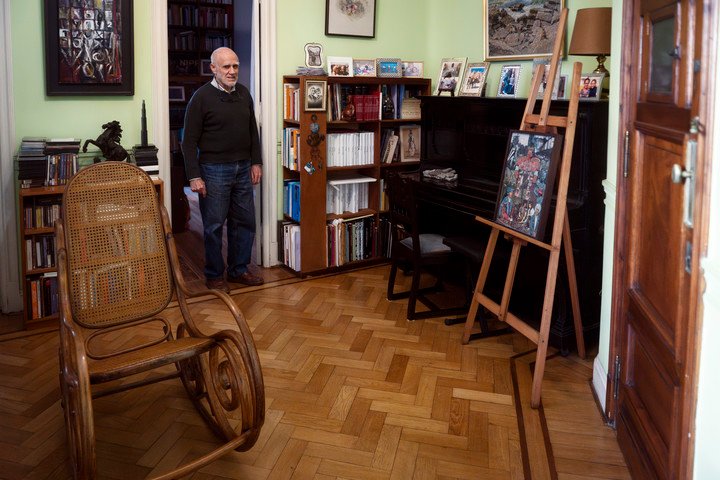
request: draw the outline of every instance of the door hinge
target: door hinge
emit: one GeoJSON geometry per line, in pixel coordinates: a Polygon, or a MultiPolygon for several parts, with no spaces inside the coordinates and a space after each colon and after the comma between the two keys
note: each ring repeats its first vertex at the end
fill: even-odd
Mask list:
{"type": "Polygon", "coordinates": [[[616,402],[619,397],[620,376],[621,368],[621,359],[619,355],[616,355],[614,364],[613,385],[613,398],[616,402]]]}
{"type": "Polygon", "coordinates": [[[624,137],[624,144],[623,167],[623,177],[626,178],[628,177],[629,159],[630,132],[626,129],[624,137]]]}

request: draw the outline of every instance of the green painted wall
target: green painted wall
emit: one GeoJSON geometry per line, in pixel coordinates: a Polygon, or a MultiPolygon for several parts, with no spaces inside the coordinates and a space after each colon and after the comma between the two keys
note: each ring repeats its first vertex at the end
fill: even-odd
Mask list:
{"type": "MultiPolygon", "coordinates": [[[[22,136],[73,137],[82,139],[95,138],[102,132],[101,125],[112,120],[119,120],[123,129],[122,145],[127,149],[140,142],[140,121],[141,103],[145,98],[149,117],[151,117],[151,96],[150,52],[145,46],[150,44],[150,0],[135,0],[134,5],[134,48],[135,94],[131,96],[91,96],[79,97],[71,96],[49,97],[45,95],[44,35],[42,26],[43,10],[41,1],[11,0],[11,20],[16,149],[22,136]]],[[[152,141],[152,131],[148,137],[152,141]]]]}

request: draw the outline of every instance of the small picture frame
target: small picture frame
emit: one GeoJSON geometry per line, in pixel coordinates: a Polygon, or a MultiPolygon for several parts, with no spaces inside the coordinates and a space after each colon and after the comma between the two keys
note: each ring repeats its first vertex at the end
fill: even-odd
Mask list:
{"type": "Polygon", "coordinates": [[[321,44],[317,43],[307,43],[304,48],[305,52],[305,66],[311,68],[322,68],[324,63],[323,58],[323,48],[321,44]]]}
{"type": "Polygon", "coordinates": [[[420,161],[421,128],[420,125],[403,125],[399,127],[400,139],[400,161],[405,162],[420,161]]]}
{"type": "Polygon", "coordinates": [[[445,92],[450,93],[451,97],[457,95],[459,90],[461,81],[463,77],[464,67],[467,62],[467,57],[456,57],[452,58],[442,58],[440,70],[435,91],[436,96],[445,92]]]}
{"type": "Polygon", "coordinates": [[[185,96],[185,88],[182,86],[169,86],[168,96],[169,102],[184,102],[186,97],[185,96]]]}
{"type": "Polygon", "coordinates": [[[558,83],[557,96],[558,99],[565,99],[566,97],[566,88],[568,84],[568,75],[564,74],[560,75],[558,83]]]}
{"type": "Polygon", "coordinates": [[[542,240],[553,194],[554,181],[562,146],[562,137],[558,135],[523,131],[510,131],[504,166],[495,211],[495,221],[500,224],[533,238],[542,240]]]}
{"type": "Polygon", "coordinates": [[[374,59],[353,59],[353,72],[354,76],[363,77],[376,77],[376,64],[374,59]]]}
{"type": "Polygon", "coordinates": [[[459,93],[460,96],[480,96],[482,95],[488,70],[490,64],[487,62],[482,62],[478,63],[468,63],[466,67],[459,93]]]}
{"type": "Polygon", "coordinates": [[[521,69],[521,65],[503,65],[501,69],[500,79],[498,87],[497,97],[512,98],[516,98],[521,69]]]}
{"type": "Polygon", "coordinates": [[[424,63],[419,61],[402,61],[402,76],[412,78],[422,78],[424,74],[424,63]]]}
{"type": "MultiPolygon", "coordinates": [[[[543,65],[543,75],[541,83],[536,98],[541,99],[543,98],[547,84],[547,79],[549,74],[550,64],[546,61],[539,62],[533,61],[533,80],[536,71],[538,63],[543,65]]],[[[561,70],[561,65],[559,63],[556,77],[554,86],[551,97],[552,100],[558,99],[558,92],[560,83],[560,79],[561,75],[559,73],[561,70]]]]}
{"type": "Polygon", "coordinates": [[[583,73],[580,78],[579,91],[579,101],[599,101],[602,91],[602,85],[605,74],[603,73],[583,73]]]}
{"type": "Polygon", "coordinates": [[[305,111],[326,111],[326,102],[327,80],[307,80],[305,84],[304,107],[305,111]]]}
{"type": "Polygon", "coordinates": [[[376,61],[376,71],[377,77],[381,77],[398,78],[402,76],[402,63],[401,59],[397,58],[377,58],[376,61]]]}
{"type": "Polygon", "coordinates": [[[328,75],[336,77],[353,77],[353,59],[349,57],[328,56],[327,60],[328,66],[328,75]]]}
{"type": "Polygon", "coordinates": [[[213,74],[211,67],[211,61],[208,59],[202,59],[200,65],[200,74],[203,76],[212,76],[213,74]]]}

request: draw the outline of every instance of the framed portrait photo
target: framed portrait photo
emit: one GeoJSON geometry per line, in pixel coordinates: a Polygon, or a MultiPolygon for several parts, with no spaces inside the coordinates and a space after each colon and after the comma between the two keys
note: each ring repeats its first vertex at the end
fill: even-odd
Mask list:
{"type": "Polygon", "coordinates": [[[305,84],[304,107],[305,111],[326,111],[326,101],[327,81],[323,80],[307,80],[305,84]]]}
{"type": "Polygon", "coordinates": [[[418,78],[422,78],[424,74],[424,62],[414,61],[402,61],[402,77],[418,78]]]}
{"type": "Polygon", "coordinates": [[[463,77],[464,67],[467,61],[467,57],[456,57],[452,58],[443,58],[441,62],[440,71],[435,91],[436,96],[445,92],[449,93],[453,96],[457,95],[463,77]]]}
{"type": "Polygon", "coordinates": [[[560,99],[565,99],[566,97],[566,88],[568,84],[568,75],[564,74],[562,74],[559,79],[558,86],[557,98],[560,99]]]}
{"type": "Polygon", "coordinates": [[[357,37],[374,38],[375,34],[375,18],[376,4],[375,0],[326,0],[326,11],[325,34],[331,35],[357,37]]]}
{"type": "Polygon", "coordinates": [[[420,125],[404,125],[399,127],[400,145],[400,161],[403,162],[420,161],[420,125]]]}
{"type": "Polygon", "coordinates": [[[480,63],[468,63],[466,67],[459,93],[460,96],[481,96],[489,67],[489,62],[482,62],[480,63]]]}
{"type": "Polygon", "coordinates": [[[376,64],[374,59],[353,59],[353,72],[354,76],[369,77],[376,77],[376,64]]]}
{"type": "Polygon", "coordinates": [[[500,97],[511,98],[515,98],[517,94],[517,90],[521,69],[521,65],[504,65],[501,69],[500,79],[499,83],[497,96],[500,97]]]}
{"type": "Polygon", "coordinates": [[[328,70],[328,76],[353,77],[353,60],[351,57],[347,57],[327,56],[328,70]]]}
{"type": "Polygon", "coordinates": [[[312,68],[323,68],[323,48],[321,44],[317,43],[307,43],[304,48],[305,52],[305,66],[312,68]]]}
{"type": "Polygon", "coordinates": [[[536,239],[542,240],[549,212],[557,167],[559,162],[562,145],[562,137],[558,135],[520,131],[512,131],[509,137],[495,212],[495,221],[512,229],[536,239]]]}
{"type": "Polygon", "coordinates": [[[603,73],[583,73],[580,78],[579,93],[579,101],[598,101],[600,98],[602,90],[602,84],[605,74],[603,73]]]}
{"type": "MultiPolygon", "coordinates": [[[[550,66],[549,62],[545,61],[540,62],[534,61],[533,64],[533,82],[538,65],[542,65],[542,80],[540,86],[538,90],[537,97],[539,99],[543,98],[545,91],[547,87],[547,79],[549,75],[550,66]]],[[[558,66],[558,70],[556,75],[554,87],[552,91],[551,99],[558,99],[558,94],[560,83],[561,74],[560,76],[561,62],[558,66]]]]}
{"type": "Polygon", "coordinates": [[[133,49],[133,0],[108,0],[104,2],[88,2],[81,0],[45,0],[44,13],[46,92],[47,96],[62,95],[134,95],[133,49]]]}
{"type": "Polygon", "coordinates": [[[484,14],[485,60],[503,60],[526,59],[551,56],[559,24],[560,13],[565,5],[565,0],[537,0],[530,2],[509,2],[505,0],[483,0],[484,14]]]}
{"type": "Polygon", "coordinates": [[[200,74],[204,76],[212,76],[213,74],[211,67],[211,61],[208,59],[202,59],[200,65],[200,74]]]}
{"type": "Polygon", "coordinates": [[[377,58],[376,61],[376,69],[377,77],[385,77],[396,78],[402,76],[402,64],[401,59],[397,58],[377,58]]]}
{"type": "Polygon", "coordinates": [[[169,86],[168,97],[170,102],[184,102],[186,98],[185,95],[185,90],[184,86],[169,86]]]}

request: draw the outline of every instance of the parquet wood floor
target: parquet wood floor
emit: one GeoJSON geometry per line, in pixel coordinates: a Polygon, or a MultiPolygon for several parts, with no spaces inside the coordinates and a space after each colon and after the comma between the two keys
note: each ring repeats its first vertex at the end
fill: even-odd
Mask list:
{"type": "MultiPolygon", "coordinates": [[[[404,318],[405,301],[388,302],[385,297],[388,266],[379,267],[287,284],[278,283],[242,290],[232,296],[248,318],[260,353],[266,388],[267,419],[257,446],[247,452],[229,454],[190,477],[199,480],[248,479],[612,479],[630,479],[612,429],[605,426],[590,390],[591,363],[572,356],[554,356],[547,361],[541,410],[529,407],[534,346],[517,333],[460,345],[463,325],[445,326],[441,319],[409,322],[404,318]]],[[[63,479],[70,478],[57,375],[57,333],[47,332],[0,342],[0,479],[63,479]]],[[[214,437],[195,413],[178,380],[98,399],[95,410],[100,478],[132,479],[158,473],[215,443],[214,437]]],[[[231,319],[206,299],[191,305],[207,329],[226,327],[231,319]]],[[[173,319],[179,312],[170,308],[168,315],[173,319]]]]}

